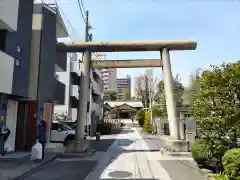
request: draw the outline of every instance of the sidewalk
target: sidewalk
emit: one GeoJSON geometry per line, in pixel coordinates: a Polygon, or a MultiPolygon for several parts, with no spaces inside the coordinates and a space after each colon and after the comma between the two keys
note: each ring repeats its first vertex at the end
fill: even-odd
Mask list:
{"type": "Polygon", "coordinates": [[[145,139],[157,139],[157,137],[153,138],[152,135],[148,135],[144,138],[138,131],[136,127],[130,127],[130,124],[128,128],[127,126],[124,131],[116,137],[116,141],[112,144],[108,150],[103,156],[101,160],[91,173],[84,180],[109,179],[150,179],[173,180],[192,180],[193,178],[196,180],[204,180],[205,178],[196,167],[194,170],[195,165],[191,157],[174,157],[162,155],[157,149],[160,145],[165,146],[159,142],[158,146],[153,147],[154,143],[152,140],[150,148],[145,139]],[[184,165],[185,161],[191,161],[186,165],[184,165]]]}
{"type": "MultiPolygon", "coordinates": [[[[206,179],[206,177],[198,167],[194,160],[193,160],[191,155],[186,153],[184,156],[165,156],[165,158],[161,157],[161,159],[159,159],[159,162],[162,166],[168,173],[172,180],[191,180],[194,176],[194,180],[202,180],[206,179]]],[[[166,137],[162,137],[158,135],[146,134],[148,133],[142,132],[139,127],[138,131],[149,147],[149,148],[154,149],[160,149],[165,147],[164,142],[164,138],[166,137]]]]}
{"type": "Polygon", "coordinates": [[[96,167],[93,172],[91,172],[85,180],[108,179],[123,179],[125,178],[130,179],[152,179],[171,180],[168,174],[158,161],[153,159],[156,158],[152,156],[147,152],[149,152],[149,148],[136,129],[137,128],[128,128],[126,127],[124,131],[116,137],[116,141],[112,145],[99,163],[96,167]]]}
{"type": "Polygon", "coordinates": [[[35,163],[30,160],[30,155],[29,153],[21,152],[15,152],[17,153],[13,153],[3,156],[0,157],[0,178],[1,180],[5,180],[14,179],[26,173],[44,165],[45,164],[53,160],[57,157],[57,154],[53,152],[46,152],[45,155],[45,159],[42,161],[38,163],[35,163]]]}
{"type": "MultiPolygon", "coordinates": [[[[47,180],[54,179],[63,180],[67,179],[72,180],[79,180],[79,179],[83,180],[93,169],[96,165],[98,161],[105,153],[111,144],[115,141],[117,134],[113,134],[109,135],[105,135],[101,136],[101,141],[95,141],[94,137],[91,140],[91,147],[97,151],[93,154],[81,155],[74,155],[70,156],[68,155],[64,156],[59,155],[59,152],[61,152],[61,146],[54,144],[50,144],[47,146],[51,149],[47,149],[53,154],[58,155],[58,156],[43,165],[31,166],[33,163],[31,162],[29,157],[25,153],[25,160],[23,157],[22,161],[23,163],[19,165],[22,168],[17,168],[18,166],[14,166],[19,159],[11,159],[11,162],[9,162],[9,168],[1,169],[4,174],[8,174],[8,176],[0,177],[0,180],[7,180],[12,179],[14,173],[14,177],[18,176],[17,180],[36,180],[36,179],[40,180],[42,179],[47,180]],[[27,169],[22,169],[24,165],[27,169]]],[[[0,162],[1,165],[1,159],[0,162]]]]}

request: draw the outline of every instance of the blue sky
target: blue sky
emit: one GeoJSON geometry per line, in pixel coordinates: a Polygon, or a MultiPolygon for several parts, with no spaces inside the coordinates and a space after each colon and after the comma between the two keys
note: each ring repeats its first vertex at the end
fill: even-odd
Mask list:
{"type": "MultiPolygon", "coordinates": [[[[198,40],[198,45],[196,51],[171,52],[171,56],[172,70],[174,74],[179,74],[184,84],[187,84],[190,71],[193,72],[198,68],[206,68],[211,64],[218,64],[224,61],[229,62],[239,60],[240,24],[240,2],[237,0],[117,0],[83,0],[85,9],[89,10],[89,20],[94,29],[92,31],[94,41],[110,41],[133,40],[198,40]]],[[[61,8],[65,15],[77,32],[77,34],[69,28],[70,33],[75,41],[84,41],[84,23],[76,0],[57,0],[61,8]]],[[[159,52],[135,52],[133,53],[107,53],[107,59],[113,59],[142,58],[159,58],[159,52]]],[[[118,69],[118,76],[122,77],[126,74],[136,76],[145,71],[145,69],[118,69]]],[[[154,68],[154,75],[157,77],[163,77],[160,68],[154,68]]]]}

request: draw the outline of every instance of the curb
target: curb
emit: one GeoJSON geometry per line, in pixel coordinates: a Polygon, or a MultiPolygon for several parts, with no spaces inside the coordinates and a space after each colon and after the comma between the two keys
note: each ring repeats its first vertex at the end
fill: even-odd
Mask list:
{"type": "Polygon", "coordinates": [[[81,153],[61,153],[56,157],[59,158],[66,159],[77,158],[90,157],[94,155],[97,151],[94,149],[90,149],[89,151],[81,153]]]}
{"type": "Polygon", "coordinates": [[[40,163],[36,166],[30,169],[24,173],[18,176],[13,178],[12,180],[23,180],[27,177],[37,172],[38,172],[39,169],[45,165],[57,159],[58,157],[58,155],[55,155],[55,156],[41,163],[40,163]]]}

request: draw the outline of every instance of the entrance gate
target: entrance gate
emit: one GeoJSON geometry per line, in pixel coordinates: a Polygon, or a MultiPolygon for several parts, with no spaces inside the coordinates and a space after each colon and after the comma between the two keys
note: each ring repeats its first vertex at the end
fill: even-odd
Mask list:
{"type": "Polygon", "coordinates": [[[83,139],[84,135],[84,120],[87,116],[87,108],[89,76],[89,71],[90,67],[103,68],[125,68],[148,67],[162,67],[164,76],[164,85],[167,109],[168,119],[169,122],[170,134],[174,140],[180,140],[179,125],[177,118],[176,106],[174,98],[173,89],[173,83],[171,66],[170,59],[170,51],[179,50],[195,50],[197,45],[197,41],[180,40],[174,41],[168,40],[170,41],[155,41],[121,42],[90,42],[68,43],[61,43],[57,45],[57,51],[64,52],[84,52],[83,61],[84,69],[83,76],[80,83],[81,90],[79,98],[80,108],[80,112],[77,114],[81,115],[79,119],[81,122],[78,123],[80,127],[76,129],[79,131],[76,134],[76,139],[79,140],[83,139]],[[160,52],[160,59],[145,59],[127,60],[93,61],[91,59],[91,52],[130,52],[132,51],[156,51],[160,52]]]}

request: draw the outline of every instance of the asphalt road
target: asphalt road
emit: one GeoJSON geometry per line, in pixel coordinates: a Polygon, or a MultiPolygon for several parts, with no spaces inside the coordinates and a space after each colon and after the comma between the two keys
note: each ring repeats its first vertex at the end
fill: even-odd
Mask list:
{"type": "Polygon", "coordinates": [[[70,161],[54,161],[43,166],[44,167],[39,168],[34,172],[31,174],[29,174],[24,177],[19,178],[19,180],[84,180],[90,171],[92,171],[97,162],[95,161],[83,161],[85,160],[79,161],[74,161],[68,160],[70,161]]]}

